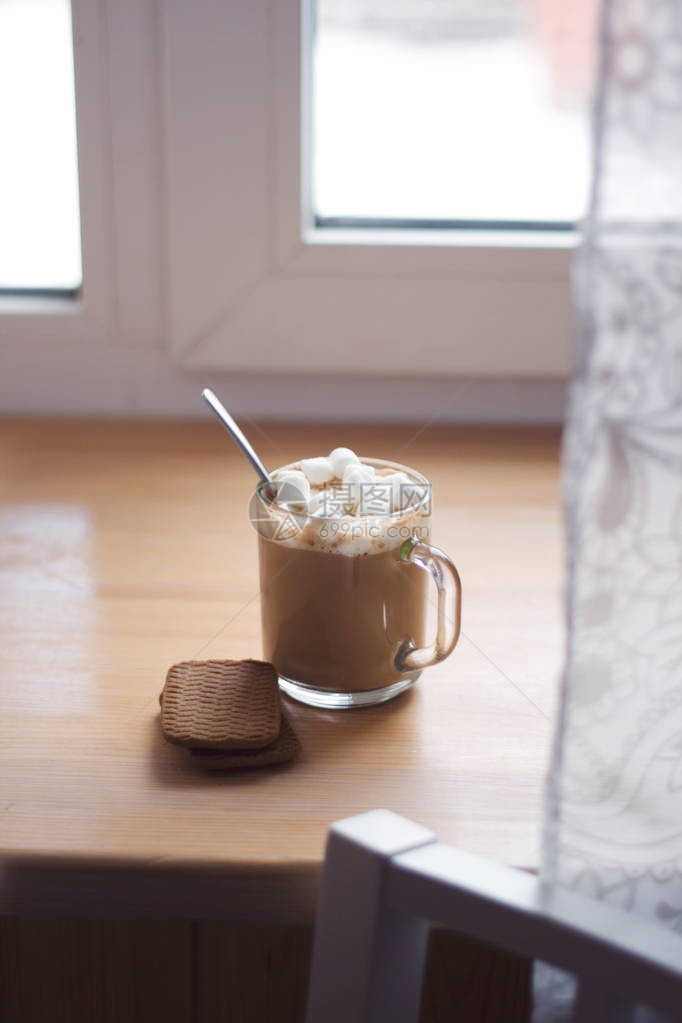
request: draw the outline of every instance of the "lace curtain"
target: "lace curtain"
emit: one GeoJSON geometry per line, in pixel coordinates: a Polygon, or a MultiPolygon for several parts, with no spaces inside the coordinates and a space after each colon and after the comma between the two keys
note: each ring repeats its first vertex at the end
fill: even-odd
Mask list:
{"type": "MultiPolygon", "coordinates": [[[[594,898],[610,902],[679,931],[682,954],[682,0],[606,0],[601,24],[601,65],[595,123],[595,176],[591,208],[576,265],[576,298],[579,315],[579,343],[564,447],[564,487],[569,558],[566,599],[568,642],[557,733],[548,785],[542,873],[546,881],[563,883],[594,898]]],[[[558,1003],[570,1001],[570,988],[554,978],[554,998],[546,994],[547,975],[536,976],[536,1021],[559,1019],[558,1003]]]]}

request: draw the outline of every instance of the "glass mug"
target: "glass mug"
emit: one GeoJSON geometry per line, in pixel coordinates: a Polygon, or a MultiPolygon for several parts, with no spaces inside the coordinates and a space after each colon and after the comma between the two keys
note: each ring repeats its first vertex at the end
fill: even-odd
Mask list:
{"type": "Polygon", "coordinates": [[[452,652],[460,635],[461,585],[457,570],[448,557],[430,544],[431,486],[426,478],[411,468],[379,459],[361,459],[362,463],[378,469],[405,473],[415,493],[407,508],[396,512],[340,518],[330,515],[308,515],[304,505],[278,505],[260,484],[250,504],[250,518],[258,533],[263,649],[263,657],[275,665],[282,689],[293,698],[313,706],[338,709],[373,705],[393,698],[415,683],[424,668],[443,660],[452,652]],[[436,584],[437,632],[431,642],[426,638],[430,580],[436,584]]]}

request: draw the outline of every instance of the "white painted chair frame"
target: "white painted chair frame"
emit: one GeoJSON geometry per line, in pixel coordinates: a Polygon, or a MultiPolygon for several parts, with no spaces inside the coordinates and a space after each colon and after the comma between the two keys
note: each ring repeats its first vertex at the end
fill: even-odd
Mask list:
{"type": "Polygon", "coordinates": [[[582,1023],[616,1023],[627,1003],[644,1003],[677,1019],[682,1017],[682,941],[679,936],[612,907],[563,890],[543,891],[537,877],[438,843],[430,831],[388,811],[376,810],[335,823],[330,830],[319,899],[306,1023],[413,1023],[418,1019],[429,923],[441,925],[532,959],[539,958],[577,975],[579,987],[572,1020],[582,1023]]]}

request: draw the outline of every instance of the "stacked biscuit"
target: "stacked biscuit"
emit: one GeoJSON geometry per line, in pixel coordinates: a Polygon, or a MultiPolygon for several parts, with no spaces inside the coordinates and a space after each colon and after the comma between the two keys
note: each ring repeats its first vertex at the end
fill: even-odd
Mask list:
{"type": "Polygon", "coordinates": [[[282,763],[296,755],[301,747],[293,729],[281,710],[277,675],[271,663],[254,660],[211,660],[203,662],[190,661],[177,664],[170,668],[160,700],[162,733],[168,742],[185,747],[189,750],[196,765],[209,770],[258,767],[282,763]]]}

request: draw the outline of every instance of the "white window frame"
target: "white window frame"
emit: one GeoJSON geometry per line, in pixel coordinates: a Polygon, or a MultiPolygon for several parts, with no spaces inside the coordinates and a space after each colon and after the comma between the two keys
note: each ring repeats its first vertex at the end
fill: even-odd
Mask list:
{"type": "Polygon", "coordinates": [[[74,29],[74,68],[77,102],[77,118],[83,273],[83,286],[78,296],[0,294],[0,323],[4,339],[22,341],[26,339],[82,337],[102,334],[110,319],[111,289],[105,284],[112,277],[109,245],[101,243],[110,233],[106,205],[102,197],[108,186],[105,153],[106,121],[101,115],[105,102],[106,82],[104,78],[103,41],[101,11],[86,0],[72,0],[72,18],[74,29]]]}
{"type": "Polygon", "coordinates": [[[92,360],[118,368],[123,360],[133,376],[144,356],[150,377],[161,358],[170,370],[332,374],[339,372],[404,376],[557,379],[567,376],[571,350],[570,235],[443,232],[369,232],[314,228],[311,204],[308,95],[311,66],[311,0],[86,0],[72,0],[84,282],[78,298],[0,297],[0,336],[6,364],[23,359],[22,367],[92,360]]]}
{"type": "Polygon", "coordinates": [[[368,232],[314,228],[311,204],[309,86],[312,54],[310,0],[252,0],[247,4],[170,0],[166,5],[168,195],[171,320],[175,343],[198,366],[211,369],[340,372],[361,369],[368,373],[434,374],[541,377],[567,375],[571,342],[570,237],[536,233],[368,232]],[[213,155],[195,167],[197,153],[213,155]]]}
{"type": "Polygon", "coordinates": [[[18,351],[21,358],[32,348],[52,354],[55,344],[63,360],[72,348],[76,357],[97,353],[110,344],[148,342],[155,334],[141,311],[160,327],[163,322],[162,297],[162,231],[159,187],[161,162],[158,83],[160,62],[159,21],[155,0],[71,0],[73,37],[83,275],[83,283],[78,295],[0,294],[0,337],[7,362],[18,351]]]}

